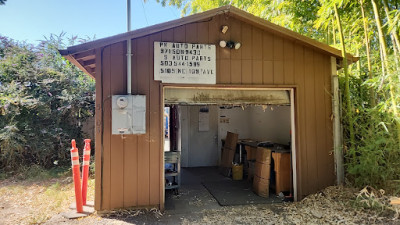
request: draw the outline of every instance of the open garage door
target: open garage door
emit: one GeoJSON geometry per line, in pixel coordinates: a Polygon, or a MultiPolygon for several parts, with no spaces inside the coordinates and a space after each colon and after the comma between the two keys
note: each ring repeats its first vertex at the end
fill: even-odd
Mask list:
{"type": "MultiPolygon", "coordinates": [[[[171,152],[180,154],[179,162],[182,167],[182,185],[187,188],[191,185],[198,185],[200,189],[206,187],[210,193],[219,193],[220,189],[226,190],[230,188],[248,191],[244,193],[239,193],[228,196],[215,197],[220,204],[224,205],[217,199],[231,199],[238,200],[240,196],[257,196],[253,192],[255,187],[253,181],[255,176],[272,182],[267,184],[271,189],[271,194],[261,198],[263,202],[274,202],[279,193],[284,192],[285,196],[296,196],[296,173],[294,128],[294,89],[283,87],[263,87],[249,88],[245,87],[203,86],[190,87],[186,86],[172,86],[164,85],[163,90],[163,106],[167,108],[176,109],[178,116],[175,122],[171,116],[172,128],[177,130],[176,148],[171,148],[171,152]],[[238,140],[233,149],[233,164],[243,165],[243,178],[240,182],[232,183],[230,179],[232,174],[223,173],[221,168],[226,167],[222,162],[224,150],[223,146],[228,132],[237,134],[238,140]],[[272,153],[272,158],[269,164],[264,165],[263,169],[255,169],[255,165],[261,165],[254,153],[259,151],[259,146],[269,148],[272,153]]],[[[174,185],[175,178],[166,175],[166,180],[174,185]]],[[[246,202],[251,200],[243,197],[246,202]]],[[[166,168],[171,165],[166,164],[166,168]]]]}
{"type": "Polygon", "coordinates": [[[245,104],[266,105],[290,105],[290,95],[289,91],[276,89],[272,90],[266,89],[254,89],[256,88],[248,89],[217,88],[197,87],[165,87],[164,92],[164,104],[176,104],[199,105],[211,104],[224,105],[228,104],[239,105],[245,104]]]}

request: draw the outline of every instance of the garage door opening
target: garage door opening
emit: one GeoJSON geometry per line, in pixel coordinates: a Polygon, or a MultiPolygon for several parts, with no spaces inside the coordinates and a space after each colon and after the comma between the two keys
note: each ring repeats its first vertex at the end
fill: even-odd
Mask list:
{"type": "Polygon", "coordinates": [[[206,209],[217,203],[221,206],[280,202],[284,199],[289,200],[294,199],[296,191],[295,175],[294,122],[293,88],[230,88],[200,87],[194,88],[165,86],[164,91],[164,111],[169,113],[168,117],[164,112],[164,140],[165,160],[164,164],[165,172],[165,199],[166,209],[172,208],[176,209],[177,205],[185,209],[185,202],[189,203],[195,201],[210,202],[206,209]],[[205,199],[191,199],[201,197],[205,199]]]}

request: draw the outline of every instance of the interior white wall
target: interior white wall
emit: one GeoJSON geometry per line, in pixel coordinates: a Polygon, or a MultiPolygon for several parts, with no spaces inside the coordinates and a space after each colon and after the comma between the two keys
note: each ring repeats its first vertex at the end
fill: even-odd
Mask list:
{"type": "Polygon", "coordinates": [[[290,106],[268,106],[265,110],[260,106],[250,106],[243,109],[241,107],[227,108],[221,108],[218,106],[208,106],[210,115],[210,131],[206,132],[198,132],[198,114],[201,106],[179,106],[180,121],[181,151],[181,159],[182,167],[207,166],[217,166],[222,146],[221,139],[226,138],[227,131],[238,133],[240,139],[252,139],[262,141],[271,141],[277,143],[287,144],[290,140],[290,131],[291,127],[290,114],[290,106]]]}
{"type": "MultiPolygon", "coordinates": [[[[250,139],[262,141],[269,141],[277,143],[287,144],[290,140],[290,106],[269,106],[264,109],[260,106],[248,106],[243,109],[240,107],[219,109],[219,115],[218,128],[219,126],[218,139],[220,140],[226,137],[227,130],[239,134],[239,139],[250,139]],[[227,118],[229,121],[227,124],[227,118]]],[[[222,144],[219,140],[218,148],[221,150],[222,144]]]]}
{"type": "Polygon", "coordinates": [[[265,110],[260,106],[254,106],[249,109],[251,116],[250,115],[251,120],[250,124],[251,138],[256,140],[265,141],[270,141],[275,143],[288,144],[290,141],[290,131],[291,127],[290,114],[290,106],[268,106],[265,110]]]}
{"type": "Polygon", "coordinates": [[[239,139],[244,139],[251,138],[251,113],[249,109],[244,109],[244,110],[240,107],[225,108],[219,107],[218,134],[218,149],[220,153],[222,146],[221,139],[225,139],[228,131],[239,134],[239,139]]]}

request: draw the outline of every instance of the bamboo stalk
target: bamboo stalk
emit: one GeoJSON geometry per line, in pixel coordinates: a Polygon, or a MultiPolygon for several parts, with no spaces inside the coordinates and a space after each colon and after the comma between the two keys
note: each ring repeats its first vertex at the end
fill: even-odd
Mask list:
{"type": "MultiPolygon", "coordinates": [[[[355,140],[354,129],[353,125],[352,106],[350,96],[350,85],[348,69],[348,65],[345,46],[344,39],[343,31],[342,29],[341,22],[336,3],[334,5],[334,10],[338,29],[339,33],[340,42],[342,50],[343,63],[343,67],[345,78],[345,99],[347,107],[347,118],[349,126],[350,140],[350,148],[351,150],[355,140]]],[[[354,159],[356,155],[354,150],[352,151],[353,159],[354,159]]]]}
{"type": "MultiPolygon", "coordinates": [[[[400,45],[399,36],[397,32],[396,27],[394,27],[391,31],[390,33],[392,37],[393,43],[393,47],[394,51],[398,53],[400,50],[400,45]]],[[[384,8],[386,14],[387,20],[389,24],[392,24],[391,17],[390,19],[389,13],[389,9],[388,5],[387,0],[382,0],[384,8]]]]}
{"type": "Polygon", "coordinates": [[[335,26],[334,19],[332,19],[332,31],[333,41],[333,45],[337,44],[336,43],[336,35],[335,26]]]}
{"type": "Polygon", "coordinates": [[[389,65],[387,57],[387,46],[383,31],[380,17],[379,12],[377,5],[376,0],[371,0],[375,17],[377,27],[378,31],[380,45],[382,48],[381,55],[382,53],[383,62],[385,69],[388,73],[389,90],[391,103],[392,112],[393,112],[395,118],[395,122],[397,127],[397,134],[399,142],[400,142],[400,121],[397,120],[398,114],[397,107],[397,103],[395,97],[395,90],[392,77],[389,73],[389,65]]]}
{"type": "MultiPolygon", "coordinates": [[[[363,0],[360,0],[360,5],[362,16],[364,28],[364,36],[366,52],[367,61],[368,75],[369,79],[371,79],[373,78],[372,69],[371,59],[370,46],[368,34],[368,27],[367,20],[365,16],[365,13],[363,4],[363,0]]],[[[374,90],[371,88],[369,90],[370,100],[370,104],[373,108],[374,107],[376,106],[376,102],[374,90]]]]}

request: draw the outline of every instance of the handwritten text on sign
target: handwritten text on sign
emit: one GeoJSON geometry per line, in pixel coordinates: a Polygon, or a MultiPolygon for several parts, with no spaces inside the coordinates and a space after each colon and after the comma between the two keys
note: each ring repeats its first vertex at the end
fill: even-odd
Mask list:
{"type": "Polygon", "coordinates": [[[160,80],[164,83],[185,83],[208,84],[216,84],[216,49],[215,45],[203,44],[177,43],[167,42],[154,42],[154,80],[160,80]]]}

